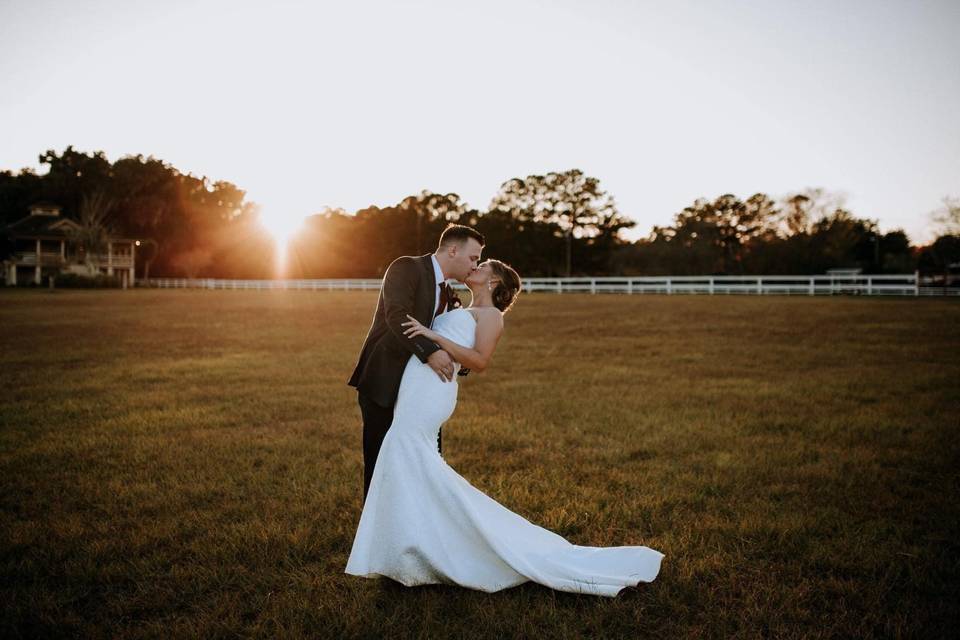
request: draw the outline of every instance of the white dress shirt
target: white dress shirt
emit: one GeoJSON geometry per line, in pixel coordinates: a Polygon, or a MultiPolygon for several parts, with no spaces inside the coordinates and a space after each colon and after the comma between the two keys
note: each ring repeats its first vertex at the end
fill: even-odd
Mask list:
{"type": "MultiPolygon", "coordinates": [[[[442,270],[434,254],[431,254],[431,259],[434,271],[436,283],[434,290],[435,292],[435,296],[432,314],[435,313],[440,299],[440,291],[439,284],[445,281],[442,270]]],[[[433,322],[433,318],[431,318],[430,326],[432,329],[433,322]]],[[[446,312],[445,308],[441,313],[446,312]]]]}

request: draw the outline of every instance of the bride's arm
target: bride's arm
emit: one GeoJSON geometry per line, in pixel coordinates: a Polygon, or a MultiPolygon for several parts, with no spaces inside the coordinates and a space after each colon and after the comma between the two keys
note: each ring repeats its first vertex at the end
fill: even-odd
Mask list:
{"type": "Polygon", "coordinates": [[[408,322],[402,323],[406,327],[405,334],[409,337],[422,335],[434,341],[464,367],[468,368],[475,373],[479,373],[485,370],[489,364],[494,350],[503,330],[503,317],[499,311],[486,311],[478,318],[474,348],[468,348],[445,337],[425,327],[414,318],[408,315],[408,322]]]}

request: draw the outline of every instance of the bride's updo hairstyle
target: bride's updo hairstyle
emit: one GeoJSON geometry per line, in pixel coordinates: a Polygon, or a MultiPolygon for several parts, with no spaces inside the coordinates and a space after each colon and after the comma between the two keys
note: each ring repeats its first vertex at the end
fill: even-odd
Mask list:
{"type": "Polygon", "coordinates": [[[517,272],[510,266],[496,259],[491,259],[487,261],[490,263],[493,274],[499,281],[492,291],[492,299],[494,306],[505,314],[513,304],[521,289],[521,279],[517,272]]]}

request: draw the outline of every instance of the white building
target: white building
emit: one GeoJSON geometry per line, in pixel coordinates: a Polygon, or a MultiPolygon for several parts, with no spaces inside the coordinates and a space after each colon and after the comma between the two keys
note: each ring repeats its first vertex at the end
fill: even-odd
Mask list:
{"type": "MultiPolygon", "coordinates": [[[[48,276],[55,276],[60,273],[80,270],[87,261],[83,251],[72,238],[72,231],[81,228],[79,224],[60,215],[61,207],[50,203],[37,203],[30,207],[30,214],[8,226],[8,232],[13,243],[13,253],[3,263],[6,284],[11,287],[19,282],[32,280],[37,285],[42,284],[48,276]]],[[[106,253],[95,256],[89,262],[102,274],[119,276],[124,287],[133,286],[135,274],[135,239],[109,238],[106,253]]]]}

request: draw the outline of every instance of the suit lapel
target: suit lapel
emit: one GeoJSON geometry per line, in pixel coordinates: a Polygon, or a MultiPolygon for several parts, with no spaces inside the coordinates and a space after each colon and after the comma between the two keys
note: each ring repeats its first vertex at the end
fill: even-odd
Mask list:
{"type": "Polygon", "coordinates": [[[427,282],[431,284],[430,288],[432,292],[439,284],[438,282],[437,284],[431,257],[432,254],[427,254],[420,257],[422,267],[427,275],[427,282]]]}
{"type": "Polygon", "coordinates": [[[427,327],[431,326],[435,310],[435,292],[438,285],[434,271],[431,257],[431,253],[420,257],[421,266],[424,272],[423,277],[428,286],[425,287],[427,295],[423,300],[430,300],[426,305],[426,314],[418,320],[427,327]]]}

